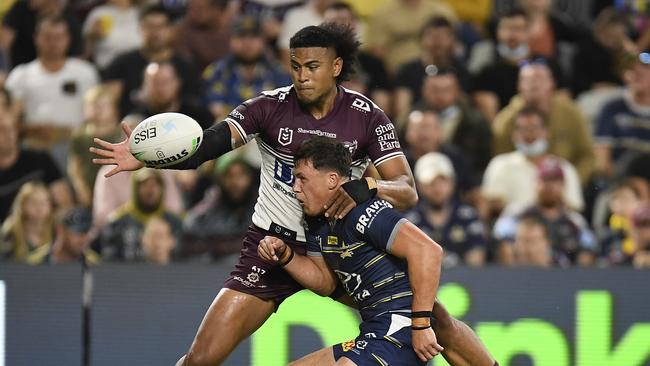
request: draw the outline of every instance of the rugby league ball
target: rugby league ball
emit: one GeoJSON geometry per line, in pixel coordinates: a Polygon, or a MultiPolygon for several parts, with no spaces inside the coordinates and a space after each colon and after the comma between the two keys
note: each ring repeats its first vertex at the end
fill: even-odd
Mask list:
{"type": "Polygon", "coordinates": [[[201,143],[203,131],[200,125],[192,118],[186,115],[178,113],[161,113],[149,117],[138,124],[129,138],[130,150],[134,157],[149,167],[164,167],[184,161],[195,153],[201,143]]]}

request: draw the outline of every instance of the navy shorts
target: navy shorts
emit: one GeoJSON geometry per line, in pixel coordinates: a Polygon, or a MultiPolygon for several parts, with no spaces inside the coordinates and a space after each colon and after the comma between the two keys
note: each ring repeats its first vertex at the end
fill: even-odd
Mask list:
{"type": "Polygon", "coordinates": [[[411,323],[410,318],[396,314],[385,314],[363,322],[360,326],[361,333],[356,339],[332,346],[335,360],[345,357],[351,360],[358,366],[423,366],[428,363],[420,360],[412,347],[411,338],[411,323]]]}
{"type": "Polygon", "coordinates": [[[243,240],[243,246],[240,255],[239,261],[224,283],[224,287],[255,296],[264,300],[273,300],[277,306],[288,297],[303,289],[281,266],[269,263],[260,258],[257,250],[261,239],[268,235],[279,237],[294,250],[295,254],[306,255],[306,246],[304,242],[299,242],[262,229],[251,224],[243,240]]]}

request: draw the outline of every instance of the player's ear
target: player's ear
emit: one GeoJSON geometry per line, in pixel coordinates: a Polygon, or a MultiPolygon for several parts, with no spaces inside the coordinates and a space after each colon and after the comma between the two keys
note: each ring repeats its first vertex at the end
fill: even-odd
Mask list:
{"type": "Polygon", "coordinates": [[[336,57],[333,62],[333,75],[335,78],[339,76],[341,73],[343,65],[343,61],[341,57],[336,57]]]}
{"type": "Polygon", "coordinates": [[[330,172],[328,175],[328,189],[330,190],[334,190],[338,188],[340,177],[336,172],[330,172]]]}

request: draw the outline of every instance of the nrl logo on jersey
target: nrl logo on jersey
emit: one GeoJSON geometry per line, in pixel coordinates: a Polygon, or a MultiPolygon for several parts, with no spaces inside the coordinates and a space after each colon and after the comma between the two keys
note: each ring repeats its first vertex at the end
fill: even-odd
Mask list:
{"type": "Polygon", "coordinates": [[[371,111],[369,103],[359,98],[356,98],[353,102],[351,106],[351,108],[364,112],[369,112],[371,111]]]}
{"type": "Polygon", "coordinates": [[[280,128],[278,137],[278,141],[280,144],[284,146],[289,145],[292,141],[293,134],[293,130],[290,128],[285,128],[280,128]]]}

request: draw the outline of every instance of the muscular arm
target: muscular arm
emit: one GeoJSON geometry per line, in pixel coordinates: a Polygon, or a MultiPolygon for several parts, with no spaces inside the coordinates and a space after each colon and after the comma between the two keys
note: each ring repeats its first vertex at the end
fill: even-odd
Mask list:
{"type": "Polygon", "coordinates": [[[333,274],[322,257],[318,256],[305,256],[296,254],[294,257],[284,268],[294,279],[304,287],[309,289],[321,296],[329,296],[336,288],[337,281],[333,274]]]}
{"type": "Polygon", "coordinates": [[[188,159],[180,163],[166,167],[166,169],[184,170],[189,169],[195,169],[205,162],[216,158],[244,144],[243,139],[233,126],[225,122],[221,122],[210,127],[203,132],[203,140],[196,152],[188,159]]]}
{"type": "Polygon", "coordinates": [[[400,227],[390,249],[392,254],[398,257],[403,258],[407,261],[409,278],[413,293],[412,311],[432,311],[434,302],[439,283],[442,257],[443,252],[442,248],[414,225],[408,221],[400,227]]]}
{"type": "Polygon", "coordinates": [[[258,248],[258,253],[262,259],[272,263],[288,263],[283,267],[293,278],[303,286],[322,296],[328,296],[333,293],[336,288],[337,281],[334,275],[327,265],[322,256],[305,256],[296,254],[289,258],[292,249],[285,244],[281,239],[271,236],[267,236],[260,241],[258,248]]]}
{"type": "Polygon", "coordinates": [[[377,193],[378,197],[387,201],[393,205],[397,210],[405,210],[415,206],[417,204],[418,198],[412,173],[405,157],[401,156],[383,162],[376,167],[381,179],[377,181],[377,193]]]}

